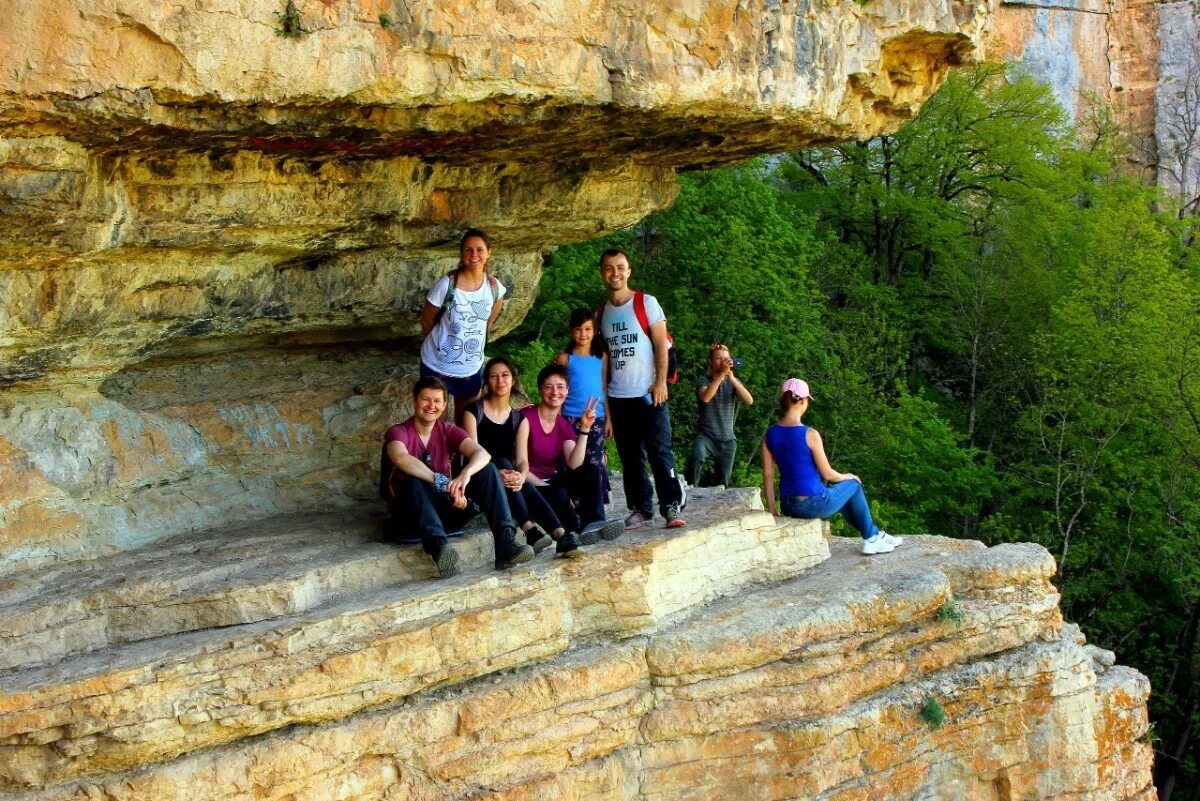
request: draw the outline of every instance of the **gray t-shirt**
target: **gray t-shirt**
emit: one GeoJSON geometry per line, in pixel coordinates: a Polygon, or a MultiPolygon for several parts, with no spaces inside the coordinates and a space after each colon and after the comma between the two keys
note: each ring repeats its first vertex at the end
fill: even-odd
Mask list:
{"type": "MultiPolygon", "coordinates": [[[[635,301],[632,296],[627,302],[617,308],[608,303],[603,308],[600,332],[608,344],[610,365],[609,396],[615,398],[636,398],[644,396],[650,389],[655,380],[655,355],[651,337],[642,329],[635,312],[635,301]]],[[[661,307],[653,296],[646,294],[644,299],[648,327],[666,319],[661,307]]]]}
{"type": "MultiPolygon", "coordinates": [[[[727,379],[721,383],[711,401],[707,403],[698,401],[698,414],[697,431],[716,441],[725,441],[734,439],[734,424],[738,400],[731,381],[727,379]]],[[[707,388],[714,380],[709,376],[703,376],[696,381],[697,391],[707,388]]]]}

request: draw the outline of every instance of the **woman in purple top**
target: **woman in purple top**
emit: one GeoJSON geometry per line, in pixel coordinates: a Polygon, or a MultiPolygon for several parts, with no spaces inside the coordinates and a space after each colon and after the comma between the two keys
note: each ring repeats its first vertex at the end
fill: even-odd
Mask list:
{"type": "Polygon", "coordinates": [[[515,468],[523,473],[527,481],[541,492],[569,531],[579,532],[579,541],[586,545],[617,538],[625,528],[620,521],[606,522],[604,514],[602,477],[599,468],[586,460],[588,434],[595,421],[597,398],[592,397],[585,406],[576,428],[560,414],[568,392],[567,370],[562,366],[550,364],[538,374],[539,404],[521,410],[522,419],[517,430],[515,446],[515,468]]]}
{"type": "Polygon", "coordinates": [[[790,377],[782,385],[779,398],[781,420],[768,428],[760,446],[763,465],[763,491],[770,514],[777,514],[774,484],[775,467],[779,466],[781,506],[785,515],[798,518],[827,518],[840,511],[863,536],[862,551],[865,555],[891,552],[903,541],[879,529],[873,522],[860,477],[853,474],[841,473],[833,469],[825,453],[820,433],[802,423],[802,418],[808,408],[811,397],[807,383],[790,377]]]}

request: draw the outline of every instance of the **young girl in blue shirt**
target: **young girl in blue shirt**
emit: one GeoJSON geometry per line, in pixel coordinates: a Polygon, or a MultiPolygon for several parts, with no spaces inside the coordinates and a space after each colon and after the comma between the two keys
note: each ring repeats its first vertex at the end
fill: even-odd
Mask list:
{"type": "Polygon", "coordinates": [[[612,435],[606,412],[608,357],[602,337],[597,337],[594,310],[579,308],[572,312],[569,323],[571,335],[565,350],[556,356],[554,362],[567,369],[569,392],[563,408],[563,416],[573,425],[577,425],[590,398],[599,398],[595,409],[596,419],[589,431],[586,460],[601,470],[604,504],[609,502],[609,482],[604,440],[612,435]]]}

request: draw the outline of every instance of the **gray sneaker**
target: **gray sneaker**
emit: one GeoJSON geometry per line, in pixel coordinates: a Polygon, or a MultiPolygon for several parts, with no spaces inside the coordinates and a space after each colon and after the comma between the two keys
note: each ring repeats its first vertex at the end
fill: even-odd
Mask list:
{"type": "Polygon", "coordinates": [[[664,516],[666,520],[665,528],[676,528],[685,526],[686,522],[681,515],[681,506],[677,503],[668,504],[664,510],[664,516]]]}
{"type": "Polygon", "coordinates": [[[601,519],[588,524],[579,535],[579,542],[585,546],[593,545],[602,540],[607,541],[615,540],[624,533],[625,525],[622,521],[608,521],[601,519]]]}
{"type": "Polygon", "coordinates": [[[653,522],[653,515],[647,515],[639,511],[634,511],[624,519],[624,529],[630,530],[649,525],[653,522]]]}

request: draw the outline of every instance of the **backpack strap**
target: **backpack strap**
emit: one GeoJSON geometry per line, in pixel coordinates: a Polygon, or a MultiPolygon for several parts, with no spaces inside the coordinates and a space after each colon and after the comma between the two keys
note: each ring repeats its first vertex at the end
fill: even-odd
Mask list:
{"type": "Polygon", "coordinates": [[[487,273],[486,277],[493,296],[493,306],[500,300],[499,288],[499,283],[497,279],[489,273],[487,273]]]}
{"type": "Polygon", "coordinates": [[[459,270],[455,268],[446,276],[449,283],[446,293],[435,317],[434,324],[435,327],[439,323],[449,307],[453,302],[454,294],[457,287],[457,282],[459,270]]]}
{"type": "Polygon", "coordinates": [[[646,311],[645,302],[645,293],[635,290],[633,301],[635,315],[644,333],[650,336],[650,328],[646,311]]]}

